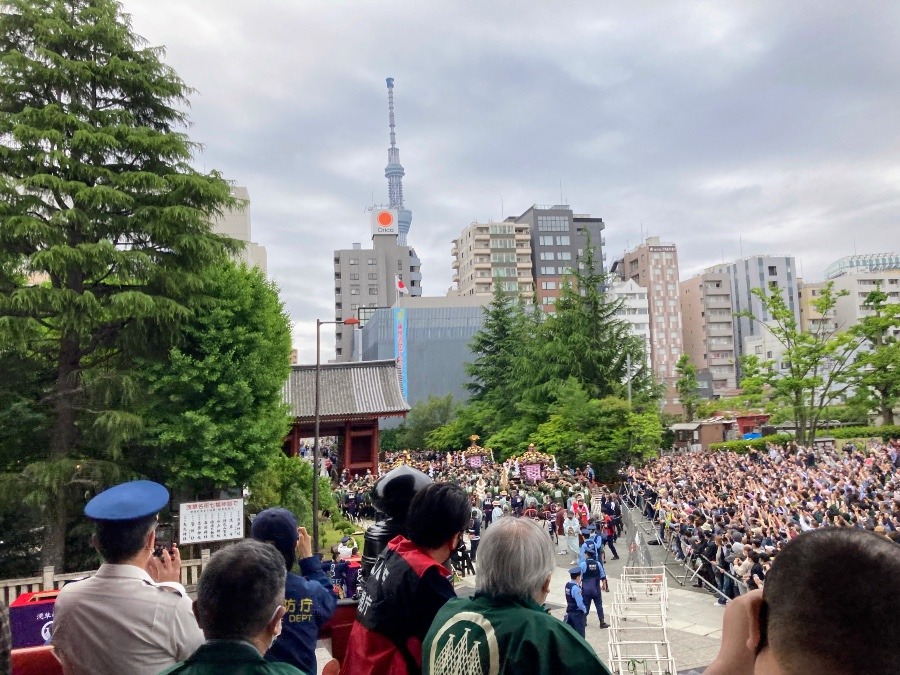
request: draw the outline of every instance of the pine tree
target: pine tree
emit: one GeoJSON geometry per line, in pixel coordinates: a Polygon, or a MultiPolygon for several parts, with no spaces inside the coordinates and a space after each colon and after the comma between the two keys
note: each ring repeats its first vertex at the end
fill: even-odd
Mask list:
{"type": "Polygon", "coordinates": [[[676,371],[678,378],[676,384],[676,388],[681,404],[684,409],[684,417],[686,422],[694,421],[695,413],[700,402],[696,367],[691,363],[690,358],[687,354],[683,354],[676,364],[676,371]]]}
{"type": "Polygon", "coordinates": [[[856,388],[856,398],[878,412],[884,425],[894,425],[894,408],[900,401],[900,339],[896,336],[900,328],[900,303],[887,303],[888,295],[878,287],[867,295],[863,305],[872,313],[861,319],[850,331],[861,340],[862,347],[853,365],[853,377],[856,388]]]}
{"type": "Polygon", "coordinates": [[[72,502],[97,485],[100,461],[114,459],[119,445],[137,431],[140,421],[122,405],[129,383],[127,353],[152,349],[154,340],[189,315],[184,299],[204,294],[203,271],[232,245],[210,232],[210,218],[233,203],[227,183],[216,173],[200,174],[189,165],[196,147],[181,130],[188,123],[183,109],[191,91],[162,60],[162,48],[150,47],[132,31],[128,18],[115,0],[6,0],[0,3],[0,294],[0,337],[2,344],[41,359],[53,374],[44,398],[50,408],[48,448],[35,450],[35,460],[22,474],[34,484],[33,497],[43,501],[45,528],[41,551],[44,564],[63,565],[66,524],[74,511],[72,502]]]}

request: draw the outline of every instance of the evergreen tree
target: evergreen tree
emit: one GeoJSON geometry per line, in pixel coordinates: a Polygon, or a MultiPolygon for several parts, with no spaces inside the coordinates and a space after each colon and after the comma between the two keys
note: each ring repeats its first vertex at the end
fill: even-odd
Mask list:
{"type": "Polygon", "coordinates": [[[129,355],[150,350],[189,313],[185,300],[204,294],[203,271],[221,258],[230,244],[210,231],[210,218],[233,203],[227,183],[216,173],[200,174],[189,165],[196,147],[183,132],[189,89],[161,59],[163,50],[145,45],[114,0],[4,0],[0,5],[0,299],[0,341],[10,349],[40,360],[52,374],[41,400],[48,401],[47,448],[36,448],[22,474],[33,487],[29,495],[42,503],[45,527],[41,549],[43,564],[63,566],[65,527],[87,491],[112,477],[116,465],[104,465],[140,427],[140,419],[128,411],[125,399],[135,395],[129,375],[129,355]],[[23,274],[33,275],[31,283],[18,281],[23,274]]]}

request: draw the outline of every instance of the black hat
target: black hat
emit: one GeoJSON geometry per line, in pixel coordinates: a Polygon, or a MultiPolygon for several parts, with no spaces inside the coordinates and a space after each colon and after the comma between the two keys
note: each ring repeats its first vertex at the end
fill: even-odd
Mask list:
{"type": "Polygon", "coordinates": [[[259,513],[254,519],[251,526],[250,536],[254,539],[270,543],[276,547],[285,559],[288,569],[292,568],[296,557],[296,545],[299,537],[296,519],[291,511],[281,508],[269,508],[259,513]]]}

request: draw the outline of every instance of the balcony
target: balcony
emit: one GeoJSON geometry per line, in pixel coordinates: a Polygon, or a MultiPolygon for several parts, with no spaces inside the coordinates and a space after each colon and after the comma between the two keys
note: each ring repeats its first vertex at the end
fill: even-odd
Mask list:
{"type": "Polygon", "coordinates": [[[474,262],[473,265],[475,269],[490,269],[492,265],[490,261],[485,261],[483,262],[474,262]]]}
{"type": "Polygon", "coordinates": [[[475,255],[490,255],[491,251],[490,247],[479,246],[475,246],[473,253],[475,255]]]}
{"type": "Polygon", "coordinates": [[[454,259],[451,264],[452,269],[454,269],[458,270],[460,266],[460,262],[458,259],[454,259]]]}
{"type": "Polygon", "coordinates": [[[459,253],[459,250],[457,246],[453,246],[451,249],[451,255],[455,257],[457,257],[459,253]]]}

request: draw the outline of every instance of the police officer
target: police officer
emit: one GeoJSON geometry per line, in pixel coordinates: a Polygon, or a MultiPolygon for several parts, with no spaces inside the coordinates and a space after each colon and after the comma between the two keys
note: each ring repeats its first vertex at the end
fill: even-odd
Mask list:
{"type": "Polygon", "coordinates": [[[566,583],[565,594],[567,604],[564,618],[564,622],[570,625],[581,637],[585,637],[586,621],[587,610],[583,601],[581,585],[582,583],[582,570],[580,566],[576,566],[569,569],[570,581],[566,583]]]}
{"type": "Polygon", "coordinates": [[[604,620],[601,592],[601,585],[604,590],[608,590],[606,575],[603,565],[596,558],[596,550],[589,547],[586,552],[586,558],[580,564],[580,569],[582,573],[582,594],[586,612],[585,619],[593,601],[597,611],[601,629],[610,627],[604,620]]]}
{"type": "Polygon", "coordinates": [[[150,481],[134,481],[115,486],[95,496],[86,506],[83,513],[95,523],[96,531],[91,542],[105,561],[93,577],[67,585],[62,589],[55,604],[52,643],[67,675],[94,673],[127,673],[137,675],[153,675],[189,657],[205,640],[192,611],[192,603],[180,582],[181,560],[177,547],[161,550],[155,556],[157,513],[170,501],[166,487],[150,481]]]}

